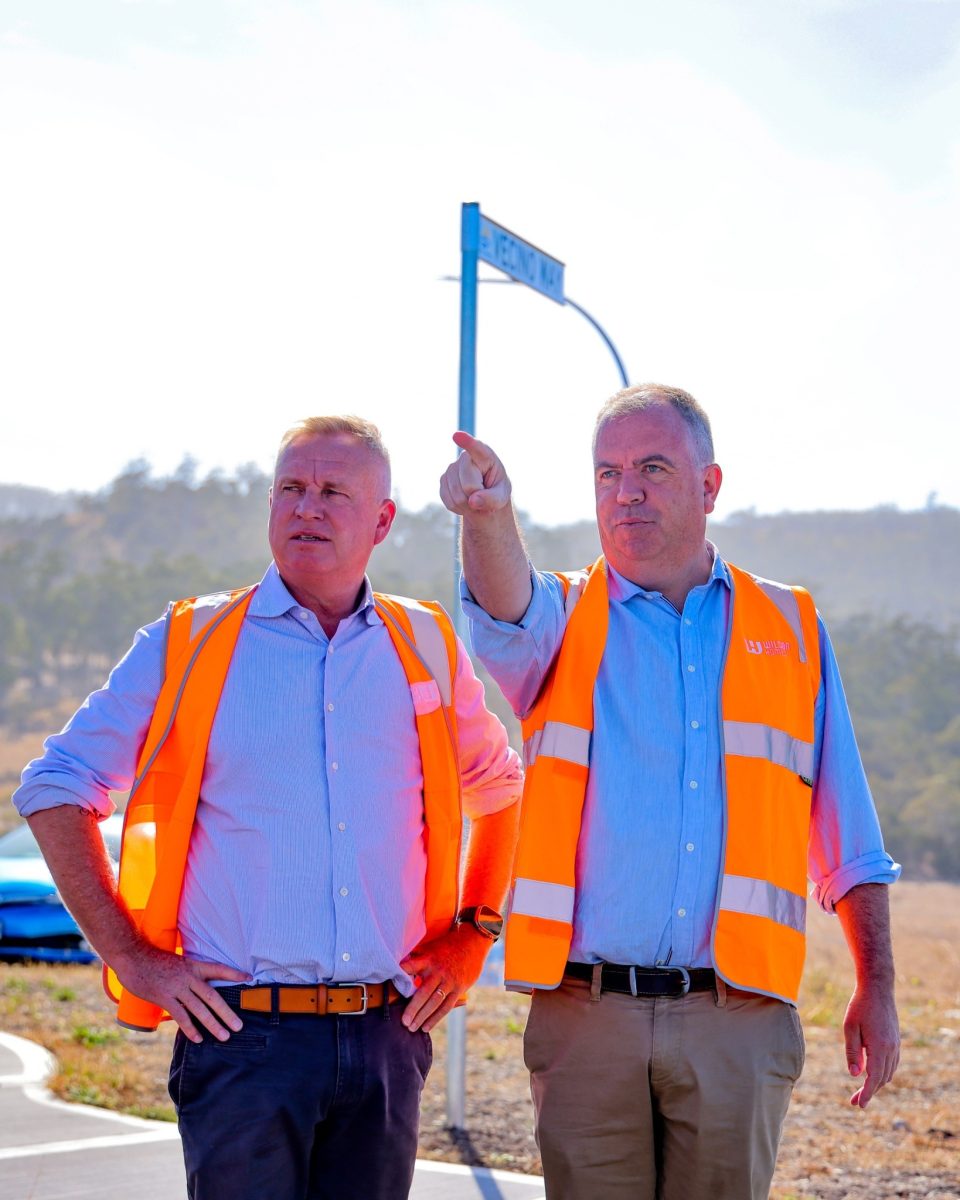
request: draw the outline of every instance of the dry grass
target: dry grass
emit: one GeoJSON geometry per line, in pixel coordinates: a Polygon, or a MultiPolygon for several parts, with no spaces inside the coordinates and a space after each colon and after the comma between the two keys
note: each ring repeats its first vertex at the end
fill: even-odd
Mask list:
{"type": "MultiPolygon", "coordinates": [[[[847,1100],[854,1087],[845,1070],[840,1028],[853,977],[837,922],[811,909],[810,956],[801,1008],[808,1042],[807,1064],[788,1119],[772,1196],[777,1200],[882,1200],[895,1197],[960,1200],[960,886],[935,883],[902,883],[892,890],[900,1010],[904,1036],[903,1062],[899,1075],[865,1113],[850,1109],[847,1100]]],[[[171,1034],[169,1027],[154,1035],[136,1035],[116,1028],[94,969],[0,966],[0,1028],[40,1041],[57,1056],[61,1068],[51,1087],[61,1097],[116,1107],[142,1116],[173,1117],[164,1087],[171,1034]]],[[[436,1064],[425,1093],[421,1135],[422,1156],[530,1171],[540,1169],[531,1130],[531,1110],[521,1047],[527,1000],[495,990],[475,991],[468,1017],[469,1045],[466,1134],[454,1137],[444,1126],[444,1036],[436,1035],[436,1064]]]]}

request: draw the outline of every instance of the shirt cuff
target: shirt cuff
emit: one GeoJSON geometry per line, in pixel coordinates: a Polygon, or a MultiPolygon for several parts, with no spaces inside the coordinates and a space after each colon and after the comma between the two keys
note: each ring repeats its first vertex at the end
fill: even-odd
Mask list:
{"type": "Polygon", "coordinates": [[[853,887],[868,883],[893,884],[900,876],[902,867],[883,851],[872,851],[848,863],[844,864],[815,885],[813,896],[822,909],[833,914],[836,905],[853,887]]]}
{"type": "Polygon", "coordinates": [[[116,806],[108,793],[98,793],[93,797],[75,792],[39,779],[35,779],[20,787],[14,795],[13,799],[20,816],[26,818],[38,812],[67,805],[73,805],[93,814],[99,822],[116,811],[116,806]]]}
{"type": "Polygon", "coordinates": [[[537,594],[544,586],[538,573],[531,566],[530,573],[532,592],[531,600],[521,619],[516,622],[501,621],[493,617],[479,605],[469,588],[464,576],[460,577],[460,594],[461,606],[468,619],[480,626],[494,629],[510,634],[524,634],[529,628],[538,605],[542,602],[537,594]]]}

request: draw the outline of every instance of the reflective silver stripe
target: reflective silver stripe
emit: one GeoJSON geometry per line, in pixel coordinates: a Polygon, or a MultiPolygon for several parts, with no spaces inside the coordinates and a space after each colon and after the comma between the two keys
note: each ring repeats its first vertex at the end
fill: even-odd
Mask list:
{"type": "Polygon", "coordinates": [[[723,725],[725,753],[748,757],[766,759],[808,779],[812,779],[814,774],[814,745],[793,737],[780,729],[758,723],[724,720],[723,725]]]}
{"type": "Polygon", "coordinates": [[[192,607],[190,641],[194,639],[206,623],[231,603],[231,595],[227,592],[221,592],[196,598],[192,607]]]}
{"type": "Polygon", "coordinates": [[[569,621],[575,607],[584,589],[589,577],[587,571],[563,573],[569,584],[565,599],[564,612],[565,623],[569,621]]]}
{"type": "Polygon", "coordinates": [[[591,731],[561,722],[547,721],[541,730],[536,731],[524,742],[524,760],[527,767],[531,766],[540,755],[562,759],[585,767],[589,766],[589,754],[591,731]]]}
{"type": "Polygon", "coordinates": [[[526,915],[564,922],[572,923],[574,907],[574,887],[526,878],[517,878],[512,892],[511,915],[526,915]]]}
{"type": "Polygon", "coordinates": [[[433,612],[413,602],[407,601],[404,605],[410,619],[417,648],[428,669],[438,684],[443,705],[449,707],[451,703],[451,666],[445,641],[436,616],[433,612]]]}
{"type": "Polygon", "coordinates": [[[438,686],[443,707],[449,708],[452,702],[452,668],[447,651],[447,647],[437,615],[414,600],[399,596],[388,595],[384,597],[399,604],[407,611],[414,637],[412,642],[403,627],[386,608],[374,605],[382,620],[388,621],[405,642],[409,645],[438,686]]]}
{"type": "Polygon", "coordinates": [[[753,576],[754,581],[777,608],[788,624],[796,637],[800,662],[807,662],[799,604],[795,593],[789,586],[753,576]]]}
{"type": "Polygon", "coordinates": [[[523,764],[525,769],[529,769],[533,764],[537,758],[543,733],[543,729],[538,729],[525,740],[523,746],[523,764]]]}
{"type": "Polygon", "coordinates": [[[776,886],[767,881],[732,875],[723,875],[719,909],[764,917],[801,933],[805,932],[806,898],[776,886]]]}

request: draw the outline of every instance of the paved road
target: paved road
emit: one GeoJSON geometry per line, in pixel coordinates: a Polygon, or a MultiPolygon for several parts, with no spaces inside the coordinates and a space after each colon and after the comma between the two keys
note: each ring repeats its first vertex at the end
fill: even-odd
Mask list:
{"type": "MultiPolygon", "coordinates": [[[[168,1123],[142,1120],[83,1105],[66,1104],[53,1098],[43,1086],[55,1063],[46,1051],[35,1044],[0,1032],[0,1195],[6,1200],[131,1200],[183,1200],[185,1193],[179,1139],[176,1127],[168,1123]]],[[[503,1172],[421,1161],[417,1165],[411,1200],[544,1200],[542,1179],[503,1172]]]]}

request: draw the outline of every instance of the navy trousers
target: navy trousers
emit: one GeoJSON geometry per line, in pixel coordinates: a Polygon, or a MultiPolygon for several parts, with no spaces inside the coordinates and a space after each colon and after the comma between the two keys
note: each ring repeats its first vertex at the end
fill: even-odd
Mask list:
{"type": "Polygon", "coordinates": [[[406,1030],[401,1021],[402,1003],[354,1016],[243,1013],[244,1028],[223,1044],[205,1032],[203,1043],[193,1043],[177,1032],[169,1078],[169,1092],[178,1112],[190,1200],[406,1200],[412,1181],[417,1149],[420,1095],[433,1058],[429,1034],[406,1030]]]}

